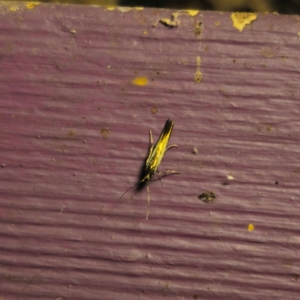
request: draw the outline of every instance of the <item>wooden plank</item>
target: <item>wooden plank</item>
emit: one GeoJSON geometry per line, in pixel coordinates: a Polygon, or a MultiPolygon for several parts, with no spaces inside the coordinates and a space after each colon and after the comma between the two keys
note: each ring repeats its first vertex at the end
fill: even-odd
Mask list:
{"type": "Polygon", "coordinates": [[[300,291],[298,278],[300,273],[299,242],[299,116],[300,107],[299,82],[299,39],[300,25],[298,16],[262,15],[241,31],[233,27],[230,13],[180,11],[94,7],[54,4],[0,3],[0,123],[1,133],[0,156],[0,240],[0,299],[63,299],[273,299],[296,299],[300,291]],[[138,181],[138,174],[147,153],[149,128],[157,139],[167,118],[174,120],[175,125],[170,142],[179,146],[165,154],[160,170],[173,169],[180,171],[180,175],[167,177],[150,185],[151,202],[149,220],[145,220],[147,208],[147,191],[131,192],[118,201],[121,194],[138,181]],[[216,195],[215,202],[208,204],[197,197],[208,191],[216,195]],[[157,22],[165,18],[169,27],[157,22]]]}

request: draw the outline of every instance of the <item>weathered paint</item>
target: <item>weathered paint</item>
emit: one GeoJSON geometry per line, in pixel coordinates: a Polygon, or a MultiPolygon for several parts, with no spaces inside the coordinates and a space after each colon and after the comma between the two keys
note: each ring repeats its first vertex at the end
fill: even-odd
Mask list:
{"type": "Polygon", "coordinates": [[[173,11],[152,9],[121,11],[117,9],[110,11],[105,8],[71,5],[41,4],[30,10],[20,3],[14,3],[19,10],[11,12],[7,3],[0,6],[0,124],[1,132],[0,155],[0,266],[0,299],[13,300],[26,287],[19,299],[131,299],[275,299],[296,300],[300,293],[299,228],[299,180],[300,176],[299,121],[300,102],[299,85],[299,40],[300,24],[297,16],[260,15],[248,29],[240,33],[232,25],[229,13],[201,12],[193,17],[185,13],[180,15],[180,26],[169,28],[161,24],[151,25],[162,18],[171,16],[173,11]],[[151,183],[151,215],[146,222],[147,194],[146,189],[117,201],[122,192],[135,183],[147,152],[149,128],[156,137],[167,117],[177,124],[171,139],[179,148],[165,156],[160,169],[175,169],[182,173],[151,183]],[[207,204],[196,197],[207,190],[216,194],[216,202],[207,204]],[[202,82],[196,85],[193,77],[197,67],[197,57],[201,57],[202,82]],[[131,84],[132,78],[148,76],[148,84],[142,87],[131,84]],[[255,230],[248,232],[248,224],[255,224],[255,230]],[[193,30],[201,23],[201,32],[193,30]],[[159,113],[151,112],[154,105],[159,113]]]}

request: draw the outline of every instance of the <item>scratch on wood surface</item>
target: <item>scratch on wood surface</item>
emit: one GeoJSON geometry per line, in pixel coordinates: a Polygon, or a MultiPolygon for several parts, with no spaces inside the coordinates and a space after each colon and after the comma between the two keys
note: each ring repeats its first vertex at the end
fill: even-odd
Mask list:
{"type": "Polygon", "coordinates": [[[30,280],[24,287],[20,292],[17,297],[16,300],[18,300],[22,295],[27,287],[32,283],[34,279],[38,277],[46,268],[43,268],[42,270],[33,276],[30,280]]]}

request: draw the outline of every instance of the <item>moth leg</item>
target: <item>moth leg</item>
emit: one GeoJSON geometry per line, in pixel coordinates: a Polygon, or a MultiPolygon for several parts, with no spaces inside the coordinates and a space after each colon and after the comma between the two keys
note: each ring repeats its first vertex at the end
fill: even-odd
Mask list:
{"type": "Polygon", "coordinates": [[[169,145],[166,149],[165,151],[166,153],[169,149],[175,147],[173,148],[178,148],[178,146],[174,144],[171,144],[173,145],[169,145]]]}
{"type": "Polygon", "coordinates": [[[154,173],[153,178],[154,176],[158,178],[158,180],[162,181],[161,180],[161,177],[159,175],[162,173],[157,170],[155,174],[154,173]]]}
{"type": "MultiPolygon", "coordinates": [[[[152,176],[156,175],[158,179],[161,183],[163,177],[171,175],[180,174],[180,172],[175,170],[167,170],[163,172],[156,171],[156,172],[157,173],[152,176]]],[[[154,181],[157,180],[157,179],[154,179],[154,181]]]]}
{"type": "Polygon", "coordinates": [[[146,220],[148,220],[149,212],[150,198],[150,190],[148,182],[147,185],[147,192],[148,196],[147,199],[148,197],[147,211],[146,216],[146,220]]]}
{"type": "Polygon", "coordinates": [[[168,174],[180,174],[180,172],[175,170],[166,170],[165,173],[168,174]]]}
{"type": "Polygon", "coordinates": [[[153,139],[152,132],[153,131],[149,130],[149,138],[151,146],[153,145],[153,139]]]}
{"type": "Polygon", "coordinates": [[[161,177],[174,174],[180,174],[180,172],[175,170],[167,170],[163,172],[158,172],[159,175],[161,175],[161,177]]]}

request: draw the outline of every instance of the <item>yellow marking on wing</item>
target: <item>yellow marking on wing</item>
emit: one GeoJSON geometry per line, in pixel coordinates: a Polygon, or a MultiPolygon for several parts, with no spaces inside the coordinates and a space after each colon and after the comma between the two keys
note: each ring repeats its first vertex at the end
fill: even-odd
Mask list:
{"type": "Polygon", "coordinates": [[[163,157],[168,144],[169,139],[172,132],[173,126],[173,121],[170,122],[172,122],[169,128],[164,128],[155,146],[154,147],[152,152],[147,161],[146,167],[149,168],[155,172],[160,164],[161,161],[163,157]]]}
{"type": "MultiPolygon", "coordinates": [[[[123,193],[119,199],[120,199],[129,191],[133,188],[143,183],[147,183],[148,199],[148,205],[146,219],[148,219],[149,211],[150,197],[149,182],[156,171],[167,149],[174,147],[177,147],[177,145],[170,145],[168,148],[168,142],[172,132],[174,124],[174,122],[168,119],[166,122],[158,140],[153,147],[153,143],[152,130],[149,131],[150,147],[149,151],[145,165],[145,169],[143,171],[143,177],[138,183],[131,187],[123,193]]],[[[166,171],[165,174],[179,174],[179,172],[175,171],[166,171]]]]}
{"type": "Polygon", "coordinates": [[[164,155],[165,149],[166,149],[169,138],[164,138],[163,140],[159,141],[157,145],[155,147],[153,151],[153,154],[150,163],[150,168],[156,171],[164,155]]]}

